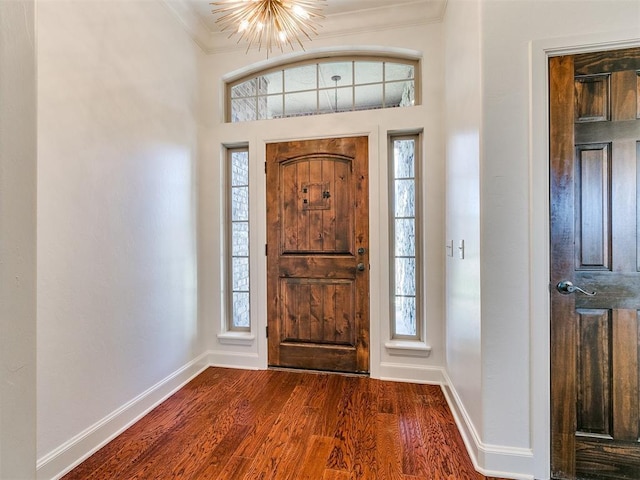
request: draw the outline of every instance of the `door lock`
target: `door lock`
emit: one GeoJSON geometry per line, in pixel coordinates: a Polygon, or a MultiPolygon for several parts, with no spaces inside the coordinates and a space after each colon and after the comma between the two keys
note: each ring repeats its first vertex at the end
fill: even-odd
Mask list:
{"type": "Polygon", "coordinates": [[[357,253],[360,255],[362,255],[366,253],[366,249],[364,247],[360,247],[359,249],[358,247],[357,253]]]}

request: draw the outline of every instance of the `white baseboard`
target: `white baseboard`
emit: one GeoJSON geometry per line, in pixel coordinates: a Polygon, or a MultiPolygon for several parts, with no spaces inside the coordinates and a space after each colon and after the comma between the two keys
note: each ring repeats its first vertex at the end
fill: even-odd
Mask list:
{"type": "Polygon", "coordinates": [[[148,389],[101,420],[42,457],[37,462],[37,480],[53,480],[58,479],[67,473],[137,421],[183,386],[209,366],[208,353],[204,353],[148,389]]]}
{"type": "Polygon", "coordinates": [[[441,385],[445,383],[444,368],[436,367],[403,364],[399,363],[382,362],[379,367],[378,372],[380,380],[385,380],[414,383],[429,384],[437,384],[441,385]]]}
{"type": "Polygon", "coordinates": [[[257,353],[250,353],[226,351],[222,351],[210,350],[208,353],[208,361],[210,366],[232,368],[255,370],[262,370],[267,368],[267,367],[257,353]]]}
{"type": "Polygon", "coordinates": [[[527,449],[485,444],[481,441],[476,429],[450,379],[445,371],[443,375],[446,380],[442,386],[444,394],[471,459],[475,469],[484,476],[520,480],[534,480],[534,476],[528,472],[533,472],[533,450],[527,449]]]}

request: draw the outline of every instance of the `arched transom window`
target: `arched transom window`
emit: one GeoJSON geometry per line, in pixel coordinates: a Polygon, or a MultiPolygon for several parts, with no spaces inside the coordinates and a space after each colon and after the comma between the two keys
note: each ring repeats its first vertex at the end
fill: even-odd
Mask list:
{"type": "Polygon", "coordinates": [[[236,122],[323,114],[350,111],[410,106],[420,102],[416,97],[418,66],[418,61],[396,58],[364,57],[331,57],[297,63],[263,71],[227,84],[227,121],[236,122]]]}

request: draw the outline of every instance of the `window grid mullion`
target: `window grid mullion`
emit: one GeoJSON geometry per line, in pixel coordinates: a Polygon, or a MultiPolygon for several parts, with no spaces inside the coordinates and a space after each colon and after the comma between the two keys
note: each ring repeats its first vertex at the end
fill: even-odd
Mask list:
{"type": "Polygon", "coordinates": [[[398,87],[391,91],[388,85],[411,82],[414,87],[417,83],[416,72],[418,72],[416,60],[398,58],[391,61],[395,65],[405,65],[412,74],[406,79],[398,79],[388,80],[387,63],[383,58],[364,55],[349,58],[339,57],[331,57],[326,59],[297,62],[284,68],[264,70],[249,78],[246,77],[227,85],[227,99],[229,107],[227,118],[231,122],[325,114],[334,110],[321,108],[321,90],[332,90],[326,87],[320,87],[320,66],[344,63],[349,60],[352,80],[349,84],[340,87],[351,91],[350,104],[345,104],[341,111],[351,111],[370,110],[397,106],[397,99],[392,102],[388,95],[398,96],[398,87]],[[306,65],[313,65],[315,69],[315,88],[296,89],[290,77],[287,82],[286,71],[306,65]],[[373,79],[360,78],[356,82],[356,65],[358,63],[379,63],[382,71],[382,82],[373,79]],[[361,97],[367,101],[361,106],[357,106],[356,93],[360,87],[371,87],[380,85],[381,98],[361,97]],[[275,72],[279,72],[283,90],[279,93],[269,93],[266,75],[271,75],[275,72]],[[254,93],[248,96],[242,88],[235,88],[248,82],[254,82],[254,93]],[[266,101],[280,95],[280,112],[266,101]],[[293,105],[286,99],[288,94],[299,94],[293,105]],[[260,112],[261,101],[265,104],[266,111],[260,112]],[[309,98],[305,99],[304,94],[308,94],[309,98]]]}
{"type": "MultiPolygon", "coordinates": [[[[228,240],[227,248],[228,264],[226,284],[228,293],[227,298],[227,331],[250,331],[251,327],[250,310],[250,274],[249,267],[250,257],[248,209],[249,205],[249,184],[248,179],[249,171],[249,157],[247,148],[234,148],[227,150],[227,173],[228,197],[227,218],[229,219],[227,236],[228,240]],[[245,255],[234,254],[235,245],[234,226],[243,224],[247,226],[245,235],[240,239],[242,250],[248,253],[245,255]],[[242,169],[245,171],[241,174],[246,177],[247,181],[234,186],[234,160],[243,162],[242,169]],[[234,202],[239,199],[247,203],[242,206],[246,209],[242,219],[233,219],[234,213],[237,206],[234,202]],[[248,191],[245,198],[237,197],[234,192],[244,190],[248,191]],[[237,265],[236,260],[246,260],[245,266],[237,265]],[[243,275],[237,279],[235,275],[243,275]],[[239,272],[235,269],[239,267],[239,272]]],[[[242,177],[235,179],[242,181],[242,177]]]]}

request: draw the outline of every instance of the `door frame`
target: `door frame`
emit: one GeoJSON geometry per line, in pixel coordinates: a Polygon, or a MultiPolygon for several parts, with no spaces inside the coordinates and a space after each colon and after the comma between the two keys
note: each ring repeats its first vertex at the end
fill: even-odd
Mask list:
{"type": "Polygon", "coordinates": [[[574,36],[562,38],[536,40],[531,43],[530,94],[531,107],[530,116],[531,133],[530,142],[530,193],[529,197],[530,233],[530,260],[529,283],[530,287],[531,355],[530,381],[531,389],[531,438],[533,454],[533,471],[535,478],[550,478],[551,447],[550,442],[550,322],[551,316],[549,283],[550,275],[550,223],[549,180],[550,176],[548,103],[549,99],[548,81],[549,77],[548,59],[553,56],[577,54],[634,47],[640,47],[639,31],[622,31],[604,34],[574,36]]]}
{"type": "MultiPolygon", "coordinates": [[[[350,137],[368,137],[369,222],[369,252],[387,252],[381,236],[382,228],[387,227],[373,212],[379,212],[382,207],[382,202],[378,195],[371,195],[372,185],[380,185],[380,165],[384,163],[384,159],[380,157],[378,150],[380,134],[377,124],[358,129],[348,129],[340,125],[324,130],[322,134],[292,137],[288,131],[281,135],[252,140],[250,148],[254,148],[259,158],[258,165],[266,164],[266,144],[300,141],[350,137]]],[[[380,315],[381,309],[376,303],[376,299],[387,298],[382,289],[385,284],[382,280],[381,255],[370,253],[369,258],[369,376],[373,378],[380,378],[381,353],[379,348],[380,342],[382,320],[380,315]]],[[[266,313],[256,319],[259,368],[268,368],[268,338],[263,334],[268,323],[266,313]]],[[[256,298],[259,306],[266,311],[267,299],[267,255],[256,255],[260,267],[255,269],[257,275],[263,276],[264,282],[260,282],[260,291],[256,298]]],[[[260,182],[261,193],[260,198],[264,197],[264,201],[260,207],[260,231],[256,233],[267,242],[266,208],[266,178],[261,170],[254,183],[260,182]]]]}

